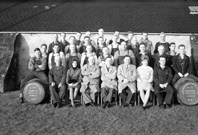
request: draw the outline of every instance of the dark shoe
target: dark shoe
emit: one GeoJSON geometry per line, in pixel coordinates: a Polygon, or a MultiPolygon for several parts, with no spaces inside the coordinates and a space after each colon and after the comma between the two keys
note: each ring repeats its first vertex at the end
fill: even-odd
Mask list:
{"type": "Polygon", "coordinates": [[[55,103],[53,105],[55,109],[57,107],[57,103],[55,103]]]}
{"type": "Polygon", "coordinates": [[[166,104],[166,109],[170,109],[171,108],[171,104],[166,104]]]}
{"type": "Polygon", "coordinates": [[[162,104],[163,105],[159,105],[160,110],[161,109],[165,109],[165,106],[162,104]]]}
{"type": "Polygon", "coordinates": [[[106,107],[108,103],[107,100],[103,105],[102,107],[105,108],[106,108],[106,107]]]}
{"type": "Polygon", "coordinates": [[[142,106],[142,109],[145,110],[146,110],[146,106],[142,106]]]}
{"type": "Polygon", "coordinates": [[[110,108],[110,102],[108,102],[107,105],[108,108],[110,108]]]}
{"type": "Polygon", "coordinates": [[[125,107],[129,107],[129,104],[128,103],[124,103],[123,107],[124,106],[125,107]]]}
{"type": "Polygon", "coordinates": [[[76,107],[75,103],[74,105],[72,105],[73,108],[77,108],[76,107]]]}
{"type": "Polygon", "coordinates": [[[19,98],[18,103],[22,104],[23,102],[24,104],[23,98],[19,98]]]}
{"type": "Polygon", "coordinates": [[[91,102],[90,105],[93,107],[97,106],[94,104],[96,103],[91,102]]]}
{"type": "Polygon", "coordinates": [[[60,108],[62,104],[60,103],[58,103],[56,107],[56,108],[60,108]]]}

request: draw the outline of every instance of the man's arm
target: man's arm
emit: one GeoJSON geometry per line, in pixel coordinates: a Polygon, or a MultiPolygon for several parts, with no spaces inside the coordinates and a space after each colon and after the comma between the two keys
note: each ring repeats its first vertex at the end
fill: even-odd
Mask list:
{"type": "Polygon", "coordinates": [[[28,69],[32,71],[36,70],[35,69],[35,66],[34,57],[31,57],[28,64],[28,69]]]}
{"type": "Polygon", "coordinates": [[[92,79],[100,77],[100,69],[98,65],[96,68],[96,71],[91,74],[90,77],[90,78],[94,78],[92,79]]]}
{"type": "Polygon", "coordinates": [[[154,81],[156,85],[162,84],[161,83],[161,82],[158,78],[158,72],[156,67],[154,70],[154,81]]]}

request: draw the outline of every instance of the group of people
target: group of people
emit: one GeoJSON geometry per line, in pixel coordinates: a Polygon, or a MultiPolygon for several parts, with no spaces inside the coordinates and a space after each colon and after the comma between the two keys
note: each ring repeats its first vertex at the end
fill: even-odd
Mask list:
{"type": "MultiPolygon", "coordinates": [[[[91,32],[86,32],[82,41],[81,38],[82,34],[78,31],[75,36],[70,36],[68,41],[66,41],[66,34],[62,33],[59,39],[58,35],[54,35],[54,41],[48,46],[42,43],[41,47],[34,50],[35,56],[31,57],[28,65],[28,69],[31,70],[31,74],[41,79],[45,84],[49,86],[50,94],[54,107],[60,107],[62,104],[62,100],[67,90],[69,90],[69,98],[71,101],[71,106],[75,107],[74,99],[75,99],[79,90],[82,95],[83,101],[86,106],[90,105],[95,106],[96,100],[96,93],[101,92],[103,103],[102,108],[110,107],[113,93],[116,91],[122,100],[124,108],[129,106],[133,94],[139,91],[141,99],[143,103],[143,109],[146,109],[151,92],[154,92],[157,97],[160,108],[171,108],[172,101],[173,96],[176,91],[173,86],[180,78],[189,77],[197,81],[198,80],[195,76],[191,75],[191,65],[189,57],[185,53],[186,46],[182,44],[178,46],[179,52],[175,51],[176,44],[166,42],[166,36],[164,32],[160,33],[161,41],[157,42],[155,48],[148,37],[148,33],[144,32],[143,31],[141,40],[138,42],[136,38],[132,32],[128,32],[128,39],[126,40],[120,38],[120,33],[117,31],[113,34],[112,39],[108,40],[105,36],[103,29],[98,29],[98,37],[95,42],[91,37],[91,32]],[[165,92],[165,97],[161,95],[165,92]]],[[[25,84],[31,77],[27,76],[21,83],[21,90],[25,84]]],[[[22,100],[24,95],[20,94],[22,100]]]]}

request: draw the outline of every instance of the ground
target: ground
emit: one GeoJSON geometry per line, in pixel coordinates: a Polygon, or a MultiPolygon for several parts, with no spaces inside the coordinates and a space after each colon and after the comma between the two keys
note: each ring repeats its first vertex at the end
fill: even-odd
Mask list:
{"type": "Polygon", "coordinates": [[[73,108],[66,106],[64,106],[61,108],[54,109],[49,103],[45,103],[37,105],[31,105],[26,103],[20,104],[17,102],[19,93],[19,91],[9,92],[0,95],[0,134],[3,135],[28,135],[38,134],[49,135],[84,134],[91,134],[89,135],[98,134],[133,134],[139,133],[152,134],[170,134],[168,133],[177,134],[191,134],[195,135],[198,131],[198,106],[190,106],[178,105],[174,106],[170,109],[163,110],[158,108],[157,106],[153,106],[145,111],[139,106],[125,108],[118,106],[114,106],[110,108],[104,109],[100,106],[96,107],[92,107],[78,106],[77,108],[73,108]]]}

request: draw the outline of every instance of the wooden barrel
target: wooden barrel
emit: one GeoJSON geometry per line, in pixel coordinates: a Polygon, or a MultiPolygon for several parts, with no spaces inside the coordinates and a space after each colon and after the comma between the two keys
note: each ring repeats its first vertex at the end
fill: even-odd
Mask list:
{"type": "Polygon", "coordinates": [[[178,80],[175,85],[174,85],[177,91],[177,97],[178,101],[182,104],[189,105],[194,105],[198,104],[198,83],[193,80],[194,79],[186,78],[182,78],[178,80]]]}
{"type": "Polygon", "coordinates": [[[47,96],[48,93],[47,92],[46,85],[43,83],[42,82],[40,79],[36,78],[34,79],[33,79],[27,82],[23,89],[23,97],[25,101],[31,104],[38,104],[42,102],[47,96]]]}

